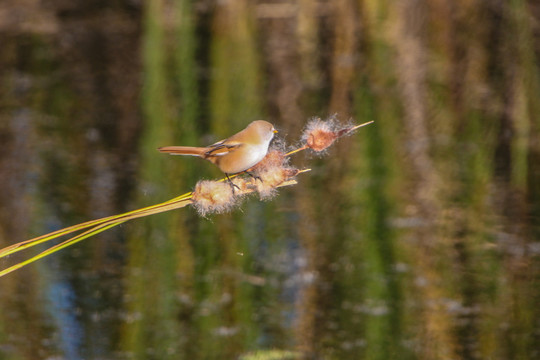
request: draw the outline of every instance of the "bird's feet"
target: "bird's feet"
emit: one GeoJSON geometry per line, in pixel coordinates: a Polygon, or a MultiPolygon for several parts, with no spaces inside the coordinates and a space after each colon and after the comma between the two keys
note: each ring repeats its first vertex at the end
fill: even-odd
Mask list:
{"type": "Polygon", "coordinates": [[[228,174],[225,174],[228,182],[230,185],[234,196],[235,192],[235,188],[238,188],[236,189],[241,190],[239,186],[233,183],[231,179],[230,179],[228,174]]]}
{"type": "Polygon", "coordinates": [[[253,172],[245,171],[248,175],[254,179],[261,181],[262,184],[263,182],[263,181],[261,177],[252,173],[253,172]]]}

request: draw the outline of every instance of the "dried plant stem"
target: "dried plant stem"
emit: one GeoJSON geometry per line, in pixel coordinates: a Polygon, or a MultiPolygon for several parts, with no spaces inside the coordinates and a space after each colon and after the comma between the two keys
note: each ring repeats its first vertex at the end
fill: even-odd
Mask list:
{"type": "Polygon", "coordinates": [[[357,129],[373,123],[375,122],[373,120],[362,124],[357,125],[349,129],[349,133],[351,131],[357,130],[357,129]]]}
{"type": "Polygon", "coordinates": [[[63,236],[75,232],[89,228],[113,222],[130,220],[132,219],[186,206],[191,202],[191,192],[165,202],[128,212],[86,222],[58,230],[38,237],[11,245],[0,250],[0,258],[4,257],[17,252],[63,236]]]}
{"type": "Polygon", "coordinates": [[[290,151],[289,152],[284,155],[287,156],[287,157],[299,152],[305,150],[309,148],[307,145],[305,145],[301,147],[294,150],[290,151]]]}
{"type": "Polygon", "coordinates": [[[112,223],[104,225],[105,224],[99,225],[83,233],[65,241],[46,250],[31,258],[16,264],[1,271],[0,272],[0,277],[12,272],[53,253],[62,249],[68,246],[72,245],[89,237],[111,228],[124,222],[125,221],[113,221],[112,223]]]}

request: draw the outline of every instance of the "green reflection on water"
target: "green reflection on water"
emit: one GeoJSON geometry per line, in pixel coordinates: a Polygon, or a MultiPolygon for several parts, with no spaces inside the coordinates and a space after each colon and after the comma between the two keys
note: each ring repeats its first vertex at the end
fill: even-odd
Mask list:
{"type": "Polygon", "coordinates": [[[538,251],[539,219],[539,128],[538,46],[526,2],[514,1],[495,9],[489,3],[431,4],[405,2],[396,7],[373,1],[341,1],[317,7],[303,0],[294,9],[285,4],[256,4],[246,1],[207,3],[179,0],[175,2],[152,0],[139,9],[135,5],[47,10],[32,7],[42,22],[24,28],[0,28],[4,49],[0,55],[0,129],[2,156],[0,160],[0,242],[4,245],[65,225],[155,203],[188,191],[198,179],[222,176],[207,162],[158,154],[157,146],[210,143],[238,130],[257,117],[275,122],[290,143],[295,140],[308,117],[338,111],[341,119],[351,115],[357,123],[374,119],[376,123],[339,142],[324,159],[301,155],[293,160],[314,170],[270,202],[249,199],[233,213],[200,218],[189,208],[137,221],[1,280],[0,358],[29,359],[64,356],[87,358],[224,359],[255,356],[326,359],[536,358],[539,352],[538,303],[540,299],[538,251]],[[71,328],[79,329],[73,339],[64,335],[71,328]],[[74,296],[64,307],[58,304],[67,296],[74,296]]]}

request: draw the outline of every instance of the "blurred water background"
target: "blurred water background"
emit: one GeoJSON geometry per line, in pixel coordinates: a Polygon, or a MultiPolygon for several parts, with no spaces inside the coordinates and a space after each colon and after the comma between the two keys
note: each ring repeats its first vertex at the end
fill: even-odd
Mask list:
{"type": "MultiPolygon", "coordinates": [[[[158,146],[209,144],[237,131],[256,118],[273,122],[288,143],[295,143],[309,117],[338,115],[339,119],[376,122],[339,142],[324,159],[299,153],[293,163],[314,169],[299,177],[299,185],[282,189],[274,200],[262,202],[253,196],[231,213],[200,218],[191,207],[130,222],[0,279],[0,359],[254,359],[315,359],[540,359],[540,5],[533,0],[318,0],[277,1],[219,0],[2,0],[0,8],[0,247],[70,225],[157,203],[190,191],[198,179],[222,178],[207,161],[159,155],[158,146]],[[291,351],[274,358],[267,350],[291,351]]],[[[22,259],[19,255],[0,260],[3,267],[22,259]]]]}

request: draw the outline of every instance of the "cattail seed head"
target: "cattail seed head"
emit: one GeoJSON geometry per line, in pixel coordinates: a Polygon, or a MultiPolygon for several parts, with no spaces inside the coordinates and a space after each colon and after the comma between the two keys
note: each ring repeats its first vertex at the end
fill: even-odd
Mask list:
{"type": "Polygon", "coordinates": [[[336,131],[336,122],[332,120],[323,121],[319,118],[315,118],[308,123],[302,135],[302,139],[308,147],[317,152],[320,152],[326,149],[333,144],[333,143],[339,136],[336,131]]]}
{"type": "Polygon", "coordinates": [[[320,118],[315,118],[308,123],[303,133],[302,138],[303,142],[305,142],[305,147],[310,148],[316,152],[320,152],[326,149],[334,143],[339,138],[350,134],[359,128],[374,122],[373,120],[359,125],[341,125],[334,116],[329,119],[323,122],[320,118]]]}
{"type": "Polygon", "coordinates": [[[298,174],[299,170],[291,167],[283,166],[278,166],[274,167],[268,168],[258,174],[262,181],[256,181],[255,183],[256,189],[259,194],[260,198],[265,200],[271,198],[277,194],[277,187],[286,181],[298,174]]]}
{"type": "Polygon", "coordinates": [[[276,149],[270,149],[264,158],[259,163],[254,166],[251,170],[257,173],[262,172],[267,169],[270,168],[282,166],[289,160],[285,157],[285,153],[283,151],[276,149]]]}
{"type": "Polygon", "coordinates": [[[192,199],[194,207],[196,208],[200,215],[205,216],[211,213],[222,213],[231,210],[237,202],[237,197],[234,193],[231,184],[224,182],[204,180],[200,180],[196,185],[195,189],[192,194],[192,199]]]}
{"type": "Polygon", "coordinates": [[[275,148],[269,151],[264,159],[253,168],[255,175],[260,178],[260,180],[256,180],[252,183],[253,184],[261,199],[268,199],[274,196],[277,192],[276,188],[284,182],[297,174],[298,170],[287,165],[288,157],[286,157],[284,152],[275,148]]]}

